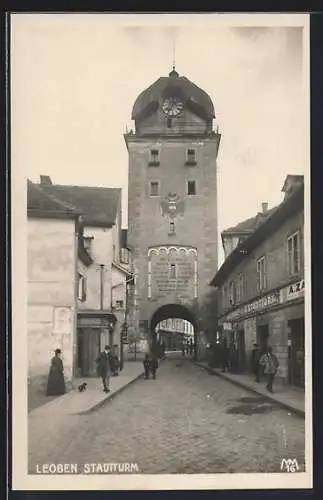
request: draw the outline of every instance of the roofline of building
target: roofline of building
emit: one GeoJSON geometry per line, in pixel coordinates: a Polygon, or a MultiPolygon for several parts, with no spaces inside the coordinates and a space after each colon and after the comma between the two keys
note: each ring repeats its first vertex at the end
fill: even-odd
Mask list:
{"type": "Polygon", "coordinates": [[[82,213],[54,210],[34,209],[28,208],[27,211],[27,217],[34,218],[42,218],[47,219],[45,218],[54,219],[61,219],[78,220],[80,216],[81,218],[82,213]]]}
{"type": "Polygon", "coordinates": [[[115,226],[116,225],[116,221],[112,222],[113,221],[101,221],[97,219],[93,218],[87,218],[87,216],[82,214],[82,220],[83,226],[93,227],[100,228],[109,228],[109,229],[115,226]]]}
{"type": "Polygon", "coordinates": [[[294,194],[281,203],[277,208],[260,227],[257,228],[250,236],[237,246],[233,252],[229,255],[215,275],[210,283],[211,286],[216,287],[222,285],[230,274],[243,260],[249,256],[250,252],[256,248],[272,234],[278,230],[284,223],[290,217],[299,211],[304,207],[304,184],[297,189],[294,194]]]}

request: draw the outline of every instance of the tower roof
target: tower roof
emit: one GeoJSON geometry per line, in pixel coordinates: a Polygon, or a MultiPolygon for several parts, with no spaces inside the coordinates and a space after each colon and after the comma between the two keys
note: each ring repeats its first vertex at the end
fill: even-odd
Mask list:
{"type": "Polygon", "coordinates": [[[173,91],[181,94],[186,101],[191,104],[191,106],[203,113],[204,117],[209,120],[215,118],[215,113],[212,101],[208,94],[184,76],[179,76],[174,67],[167,77],[161,77],[158,79],[138,96],[134,104],[132,112],[132,119],[135,120],[141,116],[148,108],[155,104],[157,105],[161,97],[168,91],[173,91]]]}

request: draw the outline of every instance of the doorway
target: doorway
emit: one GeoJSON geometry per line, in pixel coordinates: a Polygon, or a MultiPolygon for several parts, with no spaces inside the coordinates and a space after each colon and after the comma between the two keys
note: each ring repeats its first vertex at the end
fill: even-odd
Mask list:
{"type": "Polygon", "coordinates": [[[304,343],[305,337],[304,318],[299,318],[288,321],[289,335],[288,359],[289,373],[289,383],[295,387],[304,388],[305,384],[305,345],[304,343]]]}
{"type": "Polygon", "coordinates": [[[257,331],[257,344],[259,345],[260,353],[262,354],[266,353],[268,348],[269,328],[268,324],[264,325],[262,325],[258,326],[257,331]]]}
{"type": "Polygon", "coordinates": [[[85,377],[91,377],[96,376],[96,360],[100,353],[100,329],[96,328],[78,328],[77,333],[77,360],[78,372],[80,376],[85,377]]]}
{"type": "Polygon", "coordinates": [[[238,365],[239,371],[244,371],[246,363],[245,342],[245,334],[244,330],[238,330],[237,335],[238,356],[238,365]]]}

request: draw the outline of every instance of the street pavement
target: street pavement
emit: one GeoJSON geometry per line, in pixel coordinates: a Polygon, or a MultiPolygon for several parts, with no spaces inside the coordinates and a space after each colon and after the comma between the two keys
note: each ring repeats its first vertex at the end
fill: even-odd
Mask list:
{"type": "Polygon", "coordinates": [[[280,472],[282,459],[297,459],[300,472],[304,471],[304,420],[277,405],[204,370],[188,360],[178,359],[166,359],[159,367],[156,380],[139,379],[94,412],[82,415],[55,414],[55,418],[29,418],[29,474],[35,473],[37,465],[53,463],[78,464],[80,471],[84,463],[137,463],[141,473],[147,474],[170,473],[230,473],[280,472]]]}

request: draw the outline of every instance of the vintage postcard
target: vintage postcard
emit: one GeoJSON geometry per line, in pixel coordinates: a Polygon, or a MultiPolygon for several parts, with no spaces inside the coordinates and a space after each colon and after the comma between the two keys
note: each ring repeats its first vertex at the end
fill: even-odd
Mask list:
{"type": "Polygon", "coordinates": [[[9,16],[12,212],[12,286],[13,488],[28,490],[151,490],[312,488],[311,366],[309,86],[309,15],[205,14],[137,14],[17,13],[9,16]]]}

